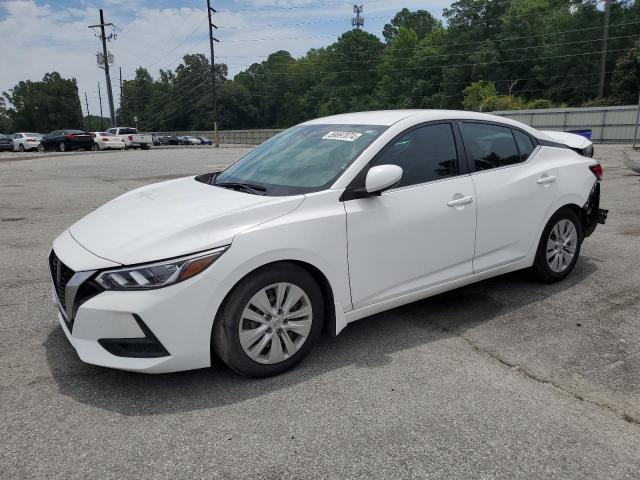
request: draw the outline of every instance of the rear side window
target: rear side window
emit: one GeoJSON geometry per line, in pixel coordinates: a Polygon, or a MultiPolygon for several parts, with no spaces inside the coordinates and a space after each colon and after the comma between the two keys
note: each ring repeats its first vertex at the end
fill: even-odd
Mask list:
{"type": "Polygon", "coordinates": [[[457,154],[451,124],[441,124],[429,125],[417,128],[392,141],[390,146],[376,160],[373,165],[391,164],[400,166],[404,171],[399,187],[419,184],[457,175],[458,171],[457,154]]]}
{"type": "Polygon", "coordinates": [[[515,164],[521,161],[515,141],[510,128],[495,125],[478,123],[463,123],[461,127],[463,140],[467,154],[474,163],[476,171],[480,171],[515,164]]]}
{"type": "Polygon", "coordinates": [[[138,133],[136,129],[130,128],[121,128],[119,132],[122,135],[132,134],[136,134],[138,133]]]}
{"type": "Polygon", "coordinates": [[[529,136],[517,130],[512,130],[518,148],[521,162],[527,160],[535,148],[533,142],[529,136]]]}

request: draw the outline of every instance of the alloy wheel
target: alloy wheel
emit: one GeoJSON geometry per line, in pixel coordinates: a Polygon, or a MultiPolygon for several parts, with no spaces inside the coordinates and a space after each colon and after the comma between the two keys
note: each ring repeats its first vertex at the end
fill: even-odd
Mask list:
{"type": "Polygon", "coordinates": [[[59,150],[60,152],[64,152],[66,150],[66,146],[64,142],[60,142],[59,146],[59,150]]]}
{"type": "Polygon", "coordinates": [[[242,349],[247,356],[256,362],[264,364],[274,364],[282,362],[292,357],[304,344],[310,334],[313,318],[312,306],[308,295],[303,289],[291,283],[281,282],[265,287],[258,292],[245,304],[239,324],[239,338],[242,349]]]}
{"type": "Polygon", "coordinates": [[[565,218],[558,221],[555,226],[551,229],[547,243],[546,250],[546,257],[549,268],[556,273],[561,273],[569,267],[575,255],[578,243],[578,236],[575,224],[570,220],[565,218]]]}

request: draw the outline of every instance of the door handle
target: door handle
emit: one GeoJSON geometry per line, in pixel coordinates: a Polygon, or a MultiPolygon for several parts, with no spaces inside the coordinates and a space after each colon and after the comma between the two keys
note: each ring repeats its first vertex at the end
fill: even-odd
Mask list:
{"type": "Polygon", "coordinates": [[[554,176],[545,176],[547,175],[543,176],[536,181],[537,184],[543,185],[552,183],[556,181],[556,177],[554,176]]]}
{"type": "Polygon", "coordinates": [[[459,207],[473,202],[473,198],[474,197],[469,196],[465,197],[457,198],[447,203],[447,206],[452,207],[459,207]]]}

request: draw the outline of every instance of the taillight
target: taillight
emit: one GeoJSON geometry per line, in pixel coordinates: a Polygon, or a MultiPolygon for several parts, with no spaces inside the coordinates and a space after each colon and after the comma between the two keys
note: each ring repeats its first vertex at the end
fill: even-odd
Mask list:
{"type": "Polygon", "coordinates": [[[601,180],[603,175],[603,171],[602,167],[599,163],[589,167],[589,168],[595,176],[596,176],[597,180],[601,180]]]}
{"type": "Polygon", "coordinates": [[[107,142],[108,140],[109,142],[109,138],[105,137],[101,137],[103,141],[107,142]]]}
{"type": "Polygon", "coordinates": [[[131,135],[128,136],[129,141],[133,141],[133,136],[131,135]]]}
{"type": "Polygon", "coordinates": [[[64,138],[70,139],[74,139],[78,136],[75,134],[68,134],[64,136],[66,137],[64,138]]]}

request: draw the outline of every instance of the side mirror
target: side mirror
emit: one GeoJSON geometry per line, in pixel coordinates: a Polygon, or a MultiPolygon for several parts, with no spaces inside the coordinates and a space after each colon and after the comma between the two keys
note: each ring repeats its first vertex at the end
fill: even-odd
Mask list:
{"type": "Polygon", "coordinates": [[[403,172],[402,168],[396,165],[380,165],[371,168],[366,175],[365,186],[367,193],[379,195],[383,191],[394,186],[401,180],[403,172]]]}

